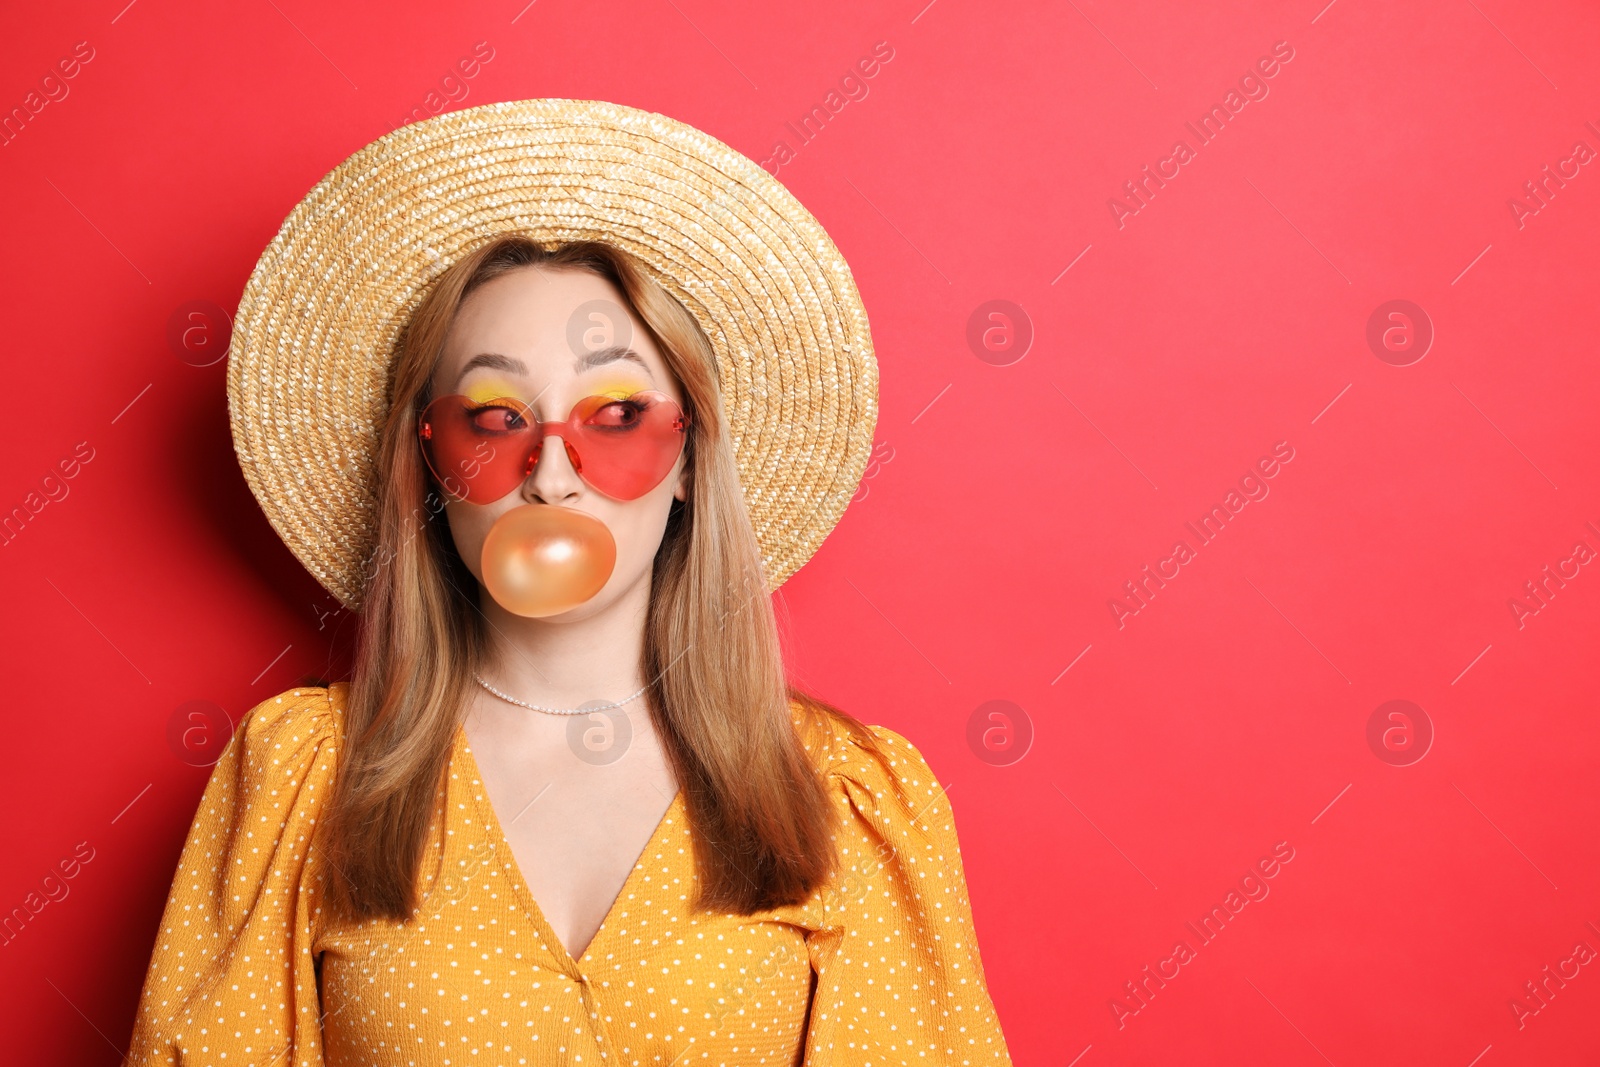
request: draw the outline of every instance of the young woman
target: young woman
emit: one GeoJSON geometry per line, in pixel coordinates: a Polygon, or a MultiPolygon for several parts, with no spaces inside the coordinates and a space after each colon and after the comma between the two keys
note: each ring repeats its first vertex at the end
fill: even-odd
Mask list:
{"type": "MultiPolygon", "coordinates": [[[[763,550],[742,483],[718,349],[696,318],[620,240],[542,240],[485,222],[468,247],[425,280],[383,370],[384,412],[370,440],[370,550],[360,570],[360,640],[350,683],[292,690],[254,707],[215,768],[181,859],[144,986],[129,1064],[1009,1063],[982,974],[950,806],[913,745],[786,685],[763,550]]],[[[262,343],[242,309],[230,382],[241,457],[266,505],[259,446],[248,438],[250,344],[262,343]]],[[[267,510],[284,531],[282,497],[267,510]]],[[[254,277],[245,301],[265,305],[254,277]]]]}

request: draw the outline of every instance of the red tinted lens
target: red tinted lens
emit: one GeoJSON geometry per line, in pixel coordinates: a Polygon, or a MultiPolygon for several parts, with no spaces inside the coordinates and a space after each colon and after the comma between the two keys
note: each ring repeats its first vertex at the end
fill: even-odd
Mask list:
{"type": "Polygon", "coordinates": [[[685,442],[687,419],[677,404],[663,393],[647,390],[623,398],[592,396],[577,402],[564,428],[550,430],[568,435],[569,452],[575,448],[580,461],[579,473],[593,488],[616,499],[631,500],[643,495],[660,484],[676,462],[685,442]]]}
{"type": "Polygon", "coordinates": [[[500,499],[519,485],[533,466],[541,439],[540,430],[529,407],[512,398],[502,398],[480,403],[459,395],[450,395],[431,401],[418,422],[425,461],[445,492],[455,498],[481,504],[500,499]]]}

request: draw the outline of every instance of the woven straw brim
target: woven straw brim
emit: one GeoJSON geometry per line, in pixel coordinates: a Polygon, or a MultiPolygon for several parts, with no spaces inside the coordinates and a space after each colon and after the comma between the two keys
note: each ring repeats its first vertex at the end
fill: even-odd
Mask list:
{"type": "Polygon", "coordinates": [[[877,368],[864,308],[846,262],[820,225],[780,183],[756,163],[699,130],[661,115],[604,102],[544,99],[485,105],[406,126],[361,149],[327,175],[291,213],[253,271],[238,307],[229,353],[228,394],[234,445],[247,481],[277,533],[314,576],[347,607],[358,609],[374,541],[376,442],[388,406],[388,374],[398,335],[433,280],[466,253],[502,233],[520,233],[544,243],[593,238],[622,247],[693,314],[715,348],[723,402],[744,497],[763,555],[769,589],[775,589],[812,556],[853,497],[867,461],[877,418],[877,368]]]}

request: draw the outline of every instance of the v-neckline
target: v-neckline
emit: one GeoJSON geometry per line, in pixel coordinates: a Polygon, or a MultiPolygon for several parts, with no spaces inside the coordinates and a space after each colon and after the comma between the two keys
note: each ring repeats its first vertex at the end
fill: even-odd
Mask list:
{"type": "Polygon", "coordinates": [[[555,931],[540,907],[523,873],[489,795],[463,724],[458,724],[454,740],[457,751],[477,788],[473,790],[473,802],[482,820],[492,849],[504,852],[504,866],[514,891],[550,946],[575,977],[582,977],[584,964],[611,926],[619,906],[625,901],[640,875],[643,859],[656,849],[683,802],[682,789],[675,793],[639,854],[604,917],[580,955],[575,957],[555,931]]]}

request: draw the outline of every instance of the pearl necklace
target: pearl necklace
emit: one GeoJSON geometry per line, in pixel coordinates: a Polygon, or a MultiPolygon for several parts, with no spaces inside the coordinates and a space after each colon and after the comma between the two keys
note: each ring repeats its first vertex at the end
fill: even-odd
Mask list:
{"type": "Polygon", "coordinates": [[[564,715],[571,715],[602,711],[621,706],[635,699],[643,693],[647,687],[642,687],[632,695],[620,701],[591,707],[583,707],[572,709],[552,709],[524,702],[498,690],[480,676],[475,675],[475,679],[480,686],[498,698],[508,703],[528,709],[549,714],[564,715]]]}

